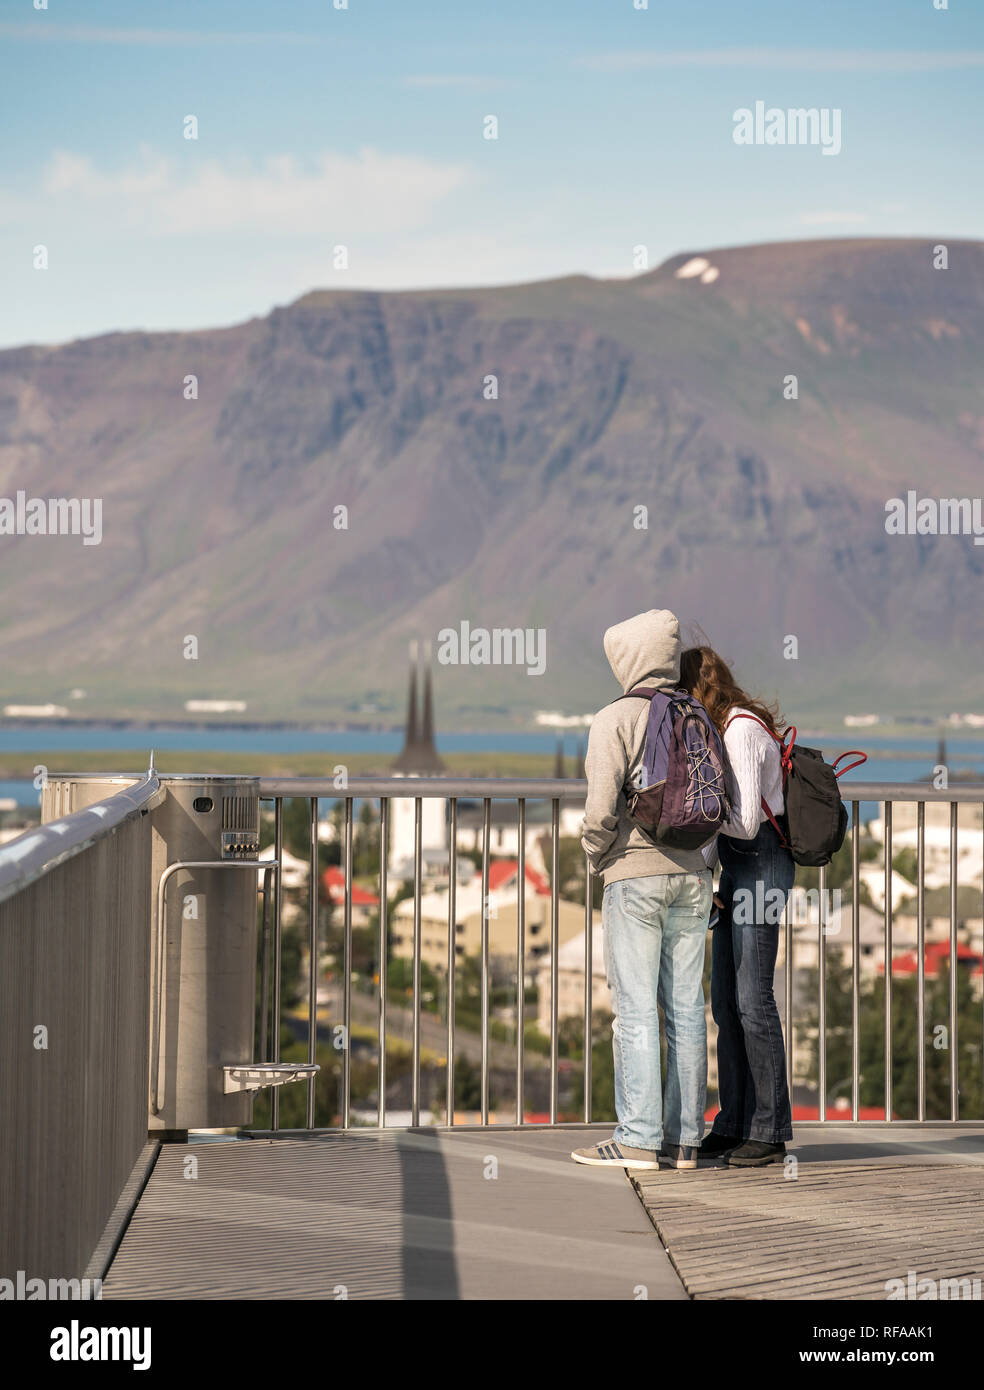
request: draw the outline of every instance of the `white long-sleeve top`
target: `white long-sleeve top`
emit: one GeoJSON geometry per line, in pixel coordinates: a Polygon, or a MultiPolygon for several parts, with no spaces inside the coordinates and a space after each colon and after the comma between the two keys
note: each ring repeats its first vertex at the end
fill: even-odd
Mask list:
{"type": "Polygon", "coordinates": [[[747,714],[751,711],[735,709],[729,716],[724,732],[723,740],[730,778],[732,813],[730,820],[721,826],[721,832],[734,839],[749,840],[755,837],[765,816],[761,803],[763,797],[775,817],[784,810],[784,803],[779,745],[774,737],[753,718],[735,718],[739,714],[747,714]]]}

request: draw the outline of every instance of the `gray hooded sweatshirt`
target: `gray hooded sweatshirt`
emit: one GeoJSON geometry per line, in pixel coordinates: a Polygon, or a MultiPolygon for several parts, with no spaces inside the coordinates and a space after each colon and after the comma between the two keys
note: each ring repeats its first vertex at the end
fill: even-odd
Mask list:
{"type": "MultiPolygon", "coordinates": [[[[629,817],[625,793],[643,760],[650,704],[647,699],[635,698],[611,703],[598,712],[591,726],[585,763],[588,790],[581,841],[595,872],[601,874],[606,885],[622,879],[679,873],[698,873],[708,868],[700,850],[658,849],[629,817]]],[[[664,690],[678,687],[681,645],[678,620],[669,610],[651,610],[609,628],[604,635],[604,651],[624,694],[637,685],[664,690]]]]}

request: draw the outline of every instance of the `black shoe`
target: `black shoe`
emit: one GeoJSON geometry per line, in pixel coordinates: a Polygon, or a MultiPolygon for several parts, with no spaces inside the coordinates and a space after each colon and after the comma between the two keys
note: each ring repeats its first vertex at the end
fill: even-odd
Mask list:
{"type": "Polygon", "coordinates": [[[783,1161],[786,1153],[785,1143],[769,1143],[748,1139],[729,1153],[726,1160],[729,1166],[751,1167],[760,1166],[783,1161]]]}
{"type": "Polygon", "coordinates": [[[739,1138],[722,1134],[712,1130],[704,1139],[699,1150],[701,1156],[719,1156],[738,1147],[742,1142],[739,1138]]]}

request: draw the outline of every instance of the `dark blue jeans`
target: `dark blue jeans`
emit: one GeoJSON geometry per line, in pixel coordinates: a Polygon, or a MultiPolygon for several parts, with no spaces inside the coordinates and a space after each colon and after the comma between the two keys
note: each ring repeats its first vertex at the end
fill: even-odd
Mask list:
{"type": "Polygon", "coordinates": [[[786,1059],[781,1024],[773,989],[780,923],[796,870],[793,860],[769,821],[765,821],[752,841],[737,840],[721,835],[718,842],[722,871],[718,895],[724,905],[713,933],[711,988],[712,1014],[718,1029],[717,1052],[720,1109],[713,1122],[714,1133],[775,1144],[792,1138],[791,1114],[786,1075],[786,1059]]]}

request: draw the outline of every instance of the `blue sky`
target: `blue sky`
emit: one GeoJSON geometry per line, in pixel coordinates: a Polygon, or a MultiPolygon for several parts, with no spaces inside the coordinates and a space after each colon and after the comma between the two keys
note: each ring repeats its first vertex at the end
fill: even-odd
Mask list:
{"type": "Polygon", "coordinates": [[[648,0],[497,0],[350,0],[344,11],[325,0],[49,0],[46,12],[28,0],[0,0],[0,345],[59,341],[119,329],[197,328],[243,321],[314,288],[398,288],[505,283],[581,272],[604,276],[633,274],[633,247],[646,246],[650,267],[680,251],[803,237],[902,235],[977,238],[984,224],[981,168],[984,49],[984,4],[960,0],[939,11],[930,0],[830,0],[810,5],[764,0],[648,0]],[[776,107],[828,107],[842,110],[843,149],[833,158],[814,147],[737,147],[732,113],[759,100],[776,107]],[[48,248],[49,270],[32,268],[37,244],[48,248]],[[483,121],[498,118],[499,139],[483,139],[483,121]],[[198,140],[182,137],[187,115],[198,119],[198,140]],[[336,269],[334,247],[347,247],[348,269],[336,269]]]}

